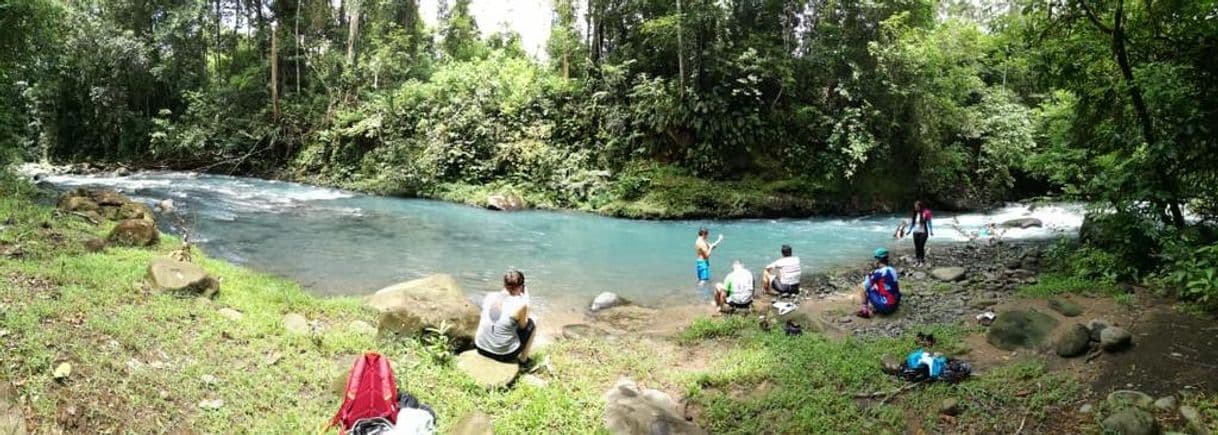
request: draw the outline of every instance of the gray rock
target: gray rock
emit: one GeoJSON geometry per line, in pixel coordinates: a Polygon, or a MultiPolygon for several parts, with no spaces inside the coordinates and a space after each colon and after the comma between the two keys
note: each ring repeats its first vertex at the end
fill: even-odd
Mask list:
{"type": "Polygon", "coordinates": [[[1107,320],[1103,319],[1093,319],[1089,321],[1087,326],[1090,332],[1091,340],[1098,342],[1101,340],[1101,334],[1103,330],[1107,328],[1110,324],[1107,320]]]}
{"type": "Polygon", "coordinates": [[[457,341],[460,347],[472,342],[479,321],[480,310],[465,296],[453,276],[445,274],[436,274],[381,289],[368,298],[368,305],[381,313],[378,328],[381,335],[419,336],[429,329],[438,329],[447,326],[447,335],[457,341]]]}
{"type": "Polygon", "coordinates": [[[1090,343],[1089,331],[1086,327],[1080,324],[1074,324],[1058,335],[1054,344],[1056,355],[1067,358],[1079,356],[1083,354],[1088,350],[1090,343]]]}
{"type": "Polygon", "coordinates": [[[1005,221],[1000,226],[1004,228],[1021,228],[1042,227],[1043,223],[1040,219],[1029,217],[1018,218],[1005,221]]]}
{"type": "Polygon", "coordinates": [[[985,309],[997,304],[1000,302],[996,299],[988,298],[979,299],[971,303],[970,306],[975,309],[985,309]]]}
{"type": "Polygon", "coordinates": [[[936,279],[947,282],[952,282],[962,280],[966,274],[966,270],[962,267],[945,267],[933,269],[929,274],[936,279]]]}
{"type": "Polygon", "coordinates": [[[493,435],[493,427],[490,417],[480,411],[475,410],[460,419],[453,427],[450,433],[453,435],[493,435]]]}
{"type": "Polygon", "coordinates": [[[475,350],[468,350],[457,356],[456,367],[472,379],[478,385],[483,388],[492,389],[505,387],[513,381],[519,372],[519,365],[500,362],[483,356],[475,350]]]}
{"type": "Polygon", "coordinates": [[[195,264],[182,262],[167,258],[156,258],[148,265],[146,279],[150,286],[155,290],[196,295],[210,298],[219,292],[220,282],[208,274],[202,268],[195,264]]]}
{"type": "Polygon", "coordinates": [[[927,275],[926,273],[921,271],[918,271],[913,273],[912,277],[916,280],[922,280],[926,279],[927,275]]]}
{"type": "Polygon", "coordinates": [[[1083,405],[1079,408],[1078,413],[1083,414],[1091,414],[1093,411],[1093,405],[1089,403],[1083,405]]]}
{"type": "Polygon", "coordinates": [[[1000,349],[1007,350],[1013,350],[1020,347],[1031,348],[1037,348],[1043,343],[1045,338],[1056,326],[1058,321],[1051,316],[1032,310],[1016,310],[999,313],[987,331],[987,342],[1000,349]]]}
{"type": "Polygon", "coordinates": [[[304,316],[297,313],[289,313],[284,316],[282,322],[285,329],[288,333],[296,335],[305,335],[310,333],[311,331],[308,320],[304,316]]]}
{"type": "Polygon", "coordinates": [[[1160,429],[1157,422],[1152,414],[1139,408],[1126,408],[1104,419],[1102,425],[1105,431],[1123,435],[1156,435],[1160,433],[1160,429]]]}
{"type": "Polygon", "coordinates": [[[1048,305],[1052,309],[1067,317],[1075,317],[1081,314],[1083,310],[1080,305],[1067,299],[1059,298],[1054,298],[1049,301],[1048,305]]]}
{"type": "Polygon", "coordinates": [[[1173,411],[1176,409],[1178,402],[1177,398],[1174,396],[1165,396],[1155,401],[1153,405],[1156,409],[1166,411],[1173,411]]]}
{"type": "Polygon", "coordinates": [[[240,312],[231,308],[222,308],[217,311],[219,315],[229,320],[234,322],[242,320],[244,316],[243,313],[240,312]]]}
{"type": "Polygon", "coordinates": [[[671,397],[661,391],[639,387],[632,380],[622,379],[604,395],[605,407],[603,419],[604,424],[609,433],[616,435],[652,434],[679,435],[701,435],[707,432],[683,418],[677,411],[676,404],[671,397]]]}
{"type": "Polygon", "coordinates": [[[1110,326],[1103,329],[1100,335],[1100,346],[1104,351],[1114,352],[1122,350],[1130,346],[1132,342],[1132,334],[1126,330],[1122,328],[1114,326],[1110,326]]]}
{"type": "Polygon", "coordinates": [[[544,388],[548,386],[548,382],[541,378],[537,376],[531,374],[527,374],[520,377],[520,383],[538,388],[544,388]]]}
{"type": "Polygon", "coordinates": [[[1115,409],[1119,409],[1129,407],[1135,407],[1147,409],[1151,407],[1154,402],[1152,397],[1144,393],[1133,390],[1118,390],[1110,393],[1107,397],[1106,401],[1109,407],[1115,409]]]}
{"type": "Polygon", "coordinates": [[[527,202],[519,195],[511,192],[491,195],[487,199],[487,208],[492,210],[505,211],[517,211],[527,208],[527,202]]]}
{"type": "Polygon", "coordinates": [[[961,410],[960,404],[957,399],[951,398],[947,398],[942,401],[940,405],[939,412],[941,414],[951,416],[956,416],[960,414],[961,410]]]}
{"type": "Polygon", "coordinates": [[[1203,421],[1198,410],[1192,406],[1189,405],[1179,406],[1179,411],[1181,416],[1188,424],[1190,430],[1197,434],[1207,434],[1211,433],[1203,421]]]}
{"type": "Polygon", "coordinates": [[[592,302],[590,309],[594,312],[624,304],[626,301],[614,293],[610,292],[604,292],[596,296],[592,302]]]}

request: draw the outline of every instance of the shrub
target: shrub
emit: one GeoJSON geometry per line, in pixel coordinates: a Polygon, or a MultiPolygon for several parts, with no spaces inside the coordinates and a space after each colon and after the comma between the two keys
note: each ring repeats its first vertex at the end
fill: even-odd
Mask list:
{"type": "Polygon", "coordinates": [[[1163,275],[1167,282],[1178,288],[1178,295],[1181,299],[1194,302],[1210,310],[1218,310],[1218,243],[1196,247],[1187,255],[1174,258],[1172,263],[1166,266],[1163,275]]]}

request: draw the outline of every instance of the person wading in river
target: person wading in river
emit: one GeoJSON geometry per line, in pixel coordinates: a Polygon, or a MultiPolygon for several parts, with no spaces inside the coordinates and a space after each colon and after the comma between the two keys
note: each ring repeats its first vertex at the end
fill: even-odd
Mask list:
{"type": "Polygon", "coordinates": [[[928,237],[933,235],[932,216],[930,210],[924,207],[921,201],[914,202],[914,213],[910,223],[911,233],[913,236],[915,248],[916,260],[915,267],[921,267],[925,266],[925,248],[928,237]]]}
{"type": "Polygon", "coordinates": [[[719,235],[715,243],[708,242],[709,229],[703,227],[698,230],[698,236],[695,242],[696,260],[695,265],[698,291],[701,296],[710,296],[707,290],[707,284],[711,278],[710,265],[709,260],[712,252],[723,239],[723,234],[719,235]]]}

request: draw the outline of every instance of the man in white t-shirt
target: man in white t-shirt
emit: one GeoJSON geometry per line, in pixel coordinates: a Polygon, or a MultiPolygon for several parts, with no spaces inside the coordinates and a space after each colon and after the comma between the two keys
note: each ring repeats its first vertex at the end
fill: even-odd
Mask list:
{"type": "Polygon", "coordinates": [[[763,274],[763,285],[767,293],[776,293],[780,295],[793,295],[799,293],[799,285],[802,272],[800,258],[792,255],[792,248],[788,245],[782,245],[781,250],[782,257],[767,266],[763,274]]]}
{"type": "Polygon", "coordinates": [[[724,281],[716,284],[715,297],[716,307],[722,312],[730,312],[736,309],[751,309],[754,287],[753,274],[743,266],[741,261],[737,260],[732,263],[732,271],[725,277],[724,281]]]}

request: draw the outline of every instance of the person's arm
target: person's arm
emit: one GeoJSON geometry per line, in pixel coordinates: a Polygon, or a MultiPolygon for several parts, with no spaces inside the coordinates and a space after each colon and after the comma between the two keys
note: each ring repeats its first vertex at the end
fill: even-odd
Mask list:
{"type": "Polygon", "coordinates": [[[925,219],[927,227],[928,233],[930,236],[934,236],[932,223],[933,219],[932,218],[926,217],[925,219]]]}
{"type": "Polygon", "coordinates": [[[528,304],[521,304],[517,314],[516,313],[515,319],[519,328],[523,328],[527,327],[528,319],[528,304]]]}
{"type": "Polygon", "coordinates": [[[708,252],[716,248],[718,244],[722,242],[724,237],[721,233],[717,238],[716,242],[710,244],[709,247],[708,252]]]}

